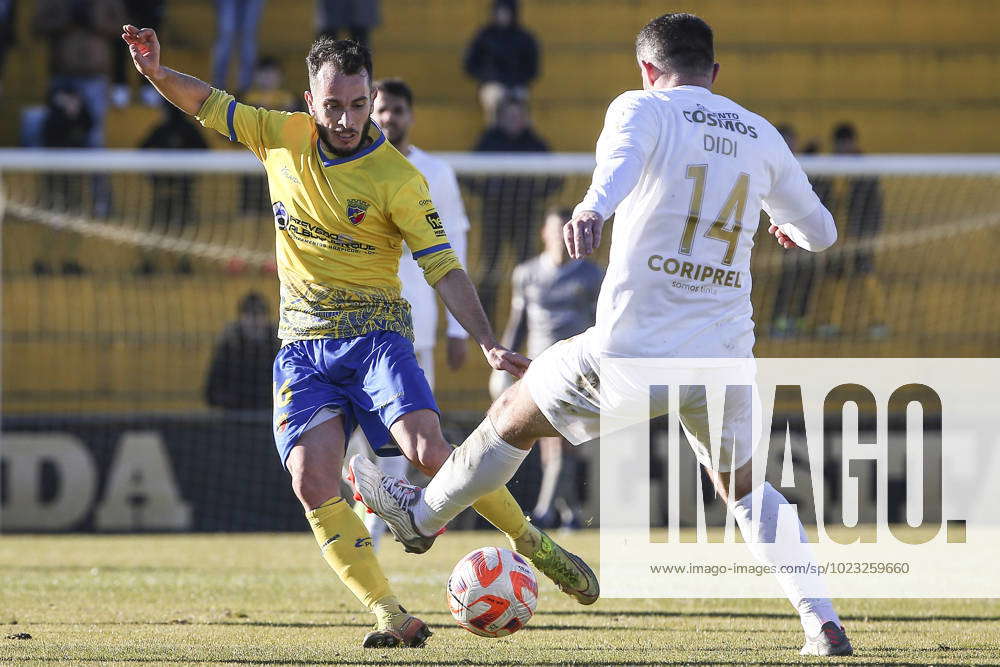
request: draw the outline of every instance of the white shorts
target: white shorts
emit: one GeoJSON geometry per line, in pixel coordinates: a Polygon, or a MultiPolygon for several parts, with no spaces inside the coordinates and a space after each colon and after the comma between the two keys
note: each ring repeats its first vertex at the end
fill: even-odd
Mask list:
{"type": "MultiPolygon", "coordinates": [[[[592,352],[586,332],[551,346],[531,363],[524,380],[535,404],[556,430],[575,446],[601,436],[601,398],[616,415],[634,413],[642,419],[661,416],[667,412],[665,405],[658,409],[651,404],[649,375],[644,373],[656,360],[615,360],[614,364],[605,363],[604,373],[600,375],[601,359],[592,352]],[[641,371],[630,373],[628,364],[641,371]]],[[[760,437],[760,400],[755,384],[730,387],[728,393],[718,379],[734,377],[734,369],[744,377],[753,360],[676,360],[670,360],[671,371],[676,372],[678,365],[684,364],[684,373],[692,378],[690,384],[681,384],[678,401],[680,424],[699,462],[708,468],[721,472],[729,472],[749,461],[760,437]],[[722,405],[725,399],[721,419],[710,420],[708,406],[722,405]],[[721,424],[721,438],[710,438],[709,423],[718,428],[721,424]],[[719,440],[717,464],[713,459],[711,440],[719,440]]]]}

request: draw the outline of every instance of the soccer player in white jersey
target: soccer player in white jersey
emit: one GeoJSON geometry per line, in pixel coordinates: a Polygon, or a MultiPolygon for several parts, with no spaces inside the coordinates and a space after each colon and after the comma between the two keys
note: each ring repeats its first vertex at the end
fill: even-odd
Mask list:
{"type": "MultiPolygon", "coordinates": [[[[601,357],[751,358],[754,339],[750,293],[750,250],[761,207],[774,223],[769,230],[783,247],[822,251],[836,241],[836,228],[783,139],[768,121],[710,90],[718,73],[711,28],[697,16],[678,13],[654,18],[638,35],[635,48],[644,90],[626,92],[611,103],[597,147],[597,163],[592,184],[563,233],[572,257],[588,256],[598,245],[605,219],[616,214],[609,265],[599,298],[596,325],[583,334],[549,348],[532,363],[526,375],[495,402],[482,424],[439,470],[426,489],[400,494],[397,481],[382,477],[366,461],[352,460],[357,490],[367,505],[381,514],[400,539],[429,548],[432,535],[474,499],[509,480],[537,438],[561,434],[575,445],[596,438],[600,431],[599,362],[601,357]]],[[[682,397],[680,420],[697,455],[732,512],[753,554],[765,564],[813,561],[800,524],[800,540],[775,540],[779,508],[788,501],[768,483],[753,491],[751,437],[723,438],[723,452],[713,467],[710,445],[685,410],[682,397]],[[751,502],[761,503],[755,540],[751,502]]],[[[829,598],[807,598],[797,575],[778,574],[778,581],[799,613],[806,636],[802,654],[847,655],[853,650],[829,598]]]]}
{"type": "MultiPolygon", "coordinates": [[[[373,116],[394,148],[407,158],[426,178],[432,199],[436,205],[452,248],[462,264],[466,264],[467,234],[469,224],[455,172],[448,163],[425,152],[410,142],[410,131],[414,121],[412,89],[400,78],[387,78],[374,82],[373,87],[377,92],[373,110],[373,116]]],[[[400,260],[399,277],[402,284],[402,295],[411,306],[415,354],[432,390],[435,385],[434,349],[437,337],[438,307],[437,295],[423,278],[422,271],[408,250],[400,260]]],[[[468,333],[450,312],[446,311],[447,364],[452,371],[457,370],[465,363],[468,333]]],[[[404,456],[376,457],[375,462],[387,476],[406,479],[411,466],[404,456]]],[[[365,515],[365,523],[371,535],[374,548],[378,549],[386,525],[375,513],[365,515]]],[[[358,429],[352,439],[351,448],[367,446],[362,432],[358,429]]]]}

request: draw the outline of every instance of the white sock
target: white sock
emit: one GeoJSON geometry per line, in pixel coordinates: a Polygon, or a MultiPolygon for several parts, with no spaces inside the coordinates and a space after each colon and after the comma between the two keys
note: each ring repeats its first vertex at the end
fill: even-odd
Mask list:
{"type": "Polygon", "coordinates": [[[462,511],[483,496],[506,484],[513,476],[529,451],[518,448],[500,438],[488,416],[460,447],[456,448],[435,475],[427,487],[420,501],[411,508],[417,529],[425,535],[434,535],[462,511]]]}
{"type": "MultiPolygon", "coordinates": [[[[410,462],[403,456],[392,456],[390,457],[375,457],[375,463],[385,475],[406,480],[410,462]]],[[[375,513],[365,513],[364,522],[370,534],[373,550],[378,551],[383,535],[387,532],[387,527],[384,521],[375,513]]]]}
{"type": "MultiPolygon", "coordinates": [[[[749,493],[735,502],[732,509],[745,541],[756,559],[762,564],[771,566],[816,564],[802,525],[796,516],[797,533],[786,529],[778,535],[780,509],[782,505],[789,505],[788,501],[766,481],[759,491],[761,504],[757,538],[754,537],[752,504],[754,492],[749,493]]],[[[840,621],[827,594],[824,582],[819,574],[776,573],[776,577],[782,589],[799,614],[803,628],[808,636],[816,636],[825,622],[834,621],[839,627],[840,621]],[[819,591],[825,594],[819,597],[807,597],[807,593],[815,596],[819,591]]]]}

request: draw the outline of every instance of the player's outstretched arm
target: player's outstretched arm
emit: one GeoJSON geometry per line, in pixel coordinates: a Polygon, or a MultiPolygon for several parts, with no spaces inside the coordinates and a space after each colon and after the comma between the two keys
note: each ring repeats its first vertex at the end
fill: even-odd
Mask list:
{"type": "Polygon", "coordinates": [[[191,115],[197,114],[211,93],[210,86],[197,78],[162,66],[160,62],[160,45],[154,30],[147,28],[138,28],[132,25],[124,25],[121,37],[129,46],[129,51],[136,69],[147,78],[163,97],[180,109],[191,115]]]}
{"type": "Polygon", "coordinates": [[[433,285],[448,309],[460,323],[479,344],[488,362],[492,368],[509,372],[517,377],[521,377],[531,361],[527,358],[502,346],[498,343],[473,285],[464,270],[456,268],[451,270],[433,285]]]}

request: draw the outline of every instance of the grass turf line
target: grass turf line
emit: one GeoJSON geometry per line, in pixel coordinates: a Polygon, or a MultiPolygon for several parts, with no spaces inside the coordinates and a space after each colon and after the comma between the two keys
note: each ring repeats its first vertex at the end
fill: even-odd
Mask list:
{"type": "MultiPolygon", "coordinates": [[[[386,540],[380,558],[403,603],[436,631],[427,648],[418,650],[362,650],[358,644],[372,622],[320,558],[311,534],[297,535],[4,536],[0,542],[0,664],[31,662],[174,664],[195,663],[348,664],[382,663],[476,665],[511,664],[700,664],[745,663],[798,664],[811,661],[797,655],[802,641],[801,629],[786,600],[602,600],[592,607],[580,607],[541,577],[539,610],[526,628],[512,637],[492,640],[476,637],[454,625],[445,603],[445,580],[456,560],[479,545],[504,544],[497,533],[449,533],[425,556],[405,555],[399,545],[386,540]],[[29,633],[32,639],[6,639],[16,633],[29,633]]],[[[1000,664],[1000,602],[993,600],[872,600],[838,600],[838,607],[857,651],[851,662],[898,664],[1000,664]]],[[[593,531],[559,538],[568,547],[596,561],[597,535],[593,531]]]]}

